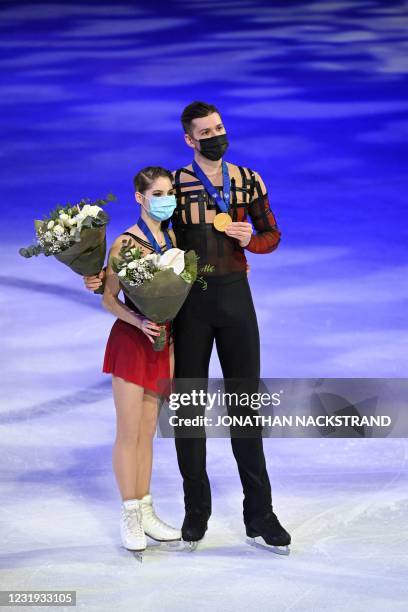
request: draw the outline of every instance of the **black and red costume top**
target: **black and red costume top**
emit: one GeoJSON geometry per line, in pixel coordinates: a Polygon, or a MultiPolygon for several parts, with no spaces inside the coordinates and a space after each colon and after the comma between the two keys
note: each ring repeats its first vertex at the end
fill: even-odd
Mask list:
{"type": "MultiPolygon", "coordinates": [[[[239,272],[246,270],[246,262],[245,249],[253,253],[270,253],[276,249],[281,239],[281,233],[269,204],[268,193],[262,187],[262,180],[257,173],[248,168],[229,163],[227,163],[231,184],[231,192],[229,213],[233,221],[251,221],[255,231],[248,245],[244,249],[240,246],[238,240],[230,237],[214,228],[212,220],[220,211],[214,199],[208,194],[203,185],[191,169],[183,167],[174,172],[174,183],[177,206],[171,219],[178,247],[184,250],[194,249],[199,257],[199,270],[201,274],[213,276],[239,272]]],[[[215,185],[223,198],[222,185],[215,185]]]]}

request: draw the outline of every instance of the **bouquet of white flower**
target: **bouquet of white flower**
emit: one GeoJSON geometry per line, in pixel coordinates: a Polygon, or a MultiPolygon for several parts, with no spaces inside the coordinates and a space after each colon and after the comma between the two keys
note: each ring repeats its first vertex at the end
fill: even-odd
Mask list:
{"type": "MultiPolygon", "coordinates": [[[[83,199],[77,204],[73,205],[69,204],[65,206],[59,205],[46,217],[42,221],[34,220],[37,244],[19,250],[20,255],[27,258],[41,254],[48,256],[52,255],[75,272],[83,276],[97,275],[103,267],[106,253],[106,226],[109,221],[108,214],[100,207],[117,198],[112,194],[108,194],[105,199],[100,199],[92,202],[88,199],[83,199]]],[[[104,289],[100,288],[94,293],[102,293],[104,289]]]]}
{"type": "MultiPolygon", "coordinates": [[[[184,302],[193,284],[197,279],[197,254],[193,251],[186,252],[176,248],[169,249],[163,255],[151,254],[143,257],[140,248],[131,246],[131,240],[127,241],[124,240],[118,257],[111,257],[112,269],[117,273],[122,289],[137,308],[149,319],[161,325],[174,319],[184,302]]],[[[167,340],[164,328],[153,344],[153,349],[157,351],[164,350],[167,340]]]]}

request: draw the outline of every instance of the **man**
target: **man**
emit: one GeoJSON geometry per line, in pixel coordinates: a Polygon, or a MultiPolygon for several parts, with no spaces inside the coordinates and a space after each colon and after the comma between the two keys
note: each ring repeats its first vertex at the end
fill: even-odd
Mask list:
{"type": "MultiPolygon", "coordinates": [[[[177,204],[172,220],[178,247],[184,250],[194,249],[199,257],[199,272],[208,285],[205,291],[196,282],[174,323],[175,353],[175,381],[207,380],[212,347],[215,340],[227,391],[234,390],[235,381],[248,381],[245,388],[256,390],[260,374],[260,353],[258,325],[247,278],[245,250],[255,253],[269,253],[277,249],[281,236],[269,204],[266,188],[260,175],[248,168],[225,162],[223,157],[228,145],[226,131],[219,112],[215,106],[204,102],[193,102],[184,109],[181,118],[186,143],[194,155],[192,163],[173,172],[177,204]]],[[[261,429],[254,428],[250,434],[231,430],[231,442],[244,492],[243,516],[249,543],[263,546],[275,552],[287,554],[291,538],[272,510],[271,489],[264,456],[261,429]]],[[[183,478],[185,517],[182,527],[182,538],[194,546],[204,537],[211,512],[211,493],[206,467],[206,433],[189,435],[188,430],[175,428],[175,440],[179,467],[183,478]]],[[[191,405],[183,409],[185,414],[191,413],[191,405]]]]}

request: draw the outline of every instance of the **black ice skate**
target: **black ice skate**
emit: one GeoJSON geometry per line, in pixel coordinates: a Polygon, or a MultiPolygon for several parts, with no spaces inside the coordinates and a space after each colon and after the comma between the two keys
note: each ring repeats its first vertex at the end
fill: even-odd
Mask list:
{"type": "Polygon", "coordinates": [[[182,527],[182,538],[186,549],[191,552],[196,550],[199,541],[203,539],[208,526],[208,521],[209,517],[207,513],[195,512],[187,512],[182,527]]]}
{"type": "Polygon", "coordinates": [[[255,519],[246,525],[247,543],[256,547],[266,549],[272,552],[283,555],[288,555],[290,551],[289,546],[291,542],[291,535],[283,528],[274,512],[269,512],[262,517],[255,519]]]}

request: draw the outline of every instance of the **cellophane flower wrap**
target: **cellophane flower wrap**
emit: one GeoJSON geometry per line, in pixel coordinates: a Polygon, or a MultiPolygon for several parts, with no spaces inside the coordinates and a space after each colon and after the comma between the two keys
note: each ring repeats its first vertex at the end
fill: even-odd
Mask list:
{"type": "MultiPolygon", "coordinates": [[[[142,257],[142,251],[137,247],[132,247],[132,241],[123,241],[118,257],[111,257],[112,268],[118,276],[122,290],[142,314],[152,321],[163,326],[165,323],[173,320],[181,308],[197,278],[197,256],[194,250],[186,252],[176,248],[169,249],[163,255],[152,254],[142,257]]],[[[167,343],[166,331],[164,327],[161,333],[156,339],[153,345],[155,351],[162,351],[167,343]]]]}
{"type": "MultiPolygon", "coordinates": [[[[88,199],[83,199],[77,204],[58,205],[48,216],[41,220],[34,220],[37,244],[19,250],[20,255],[27,258],[41,254],[52,256],[78,274],[85,276],[91,276],[96,275],[102,270],[106,254],[106,226],[109,221],[109,217],[102,207],[116,198],[113,194],[108,194],[105,199],[99,199],[92,202],[88,199]]],[[[95,291],[95,293],[103,293],[103,286],[95,291]]]]}

